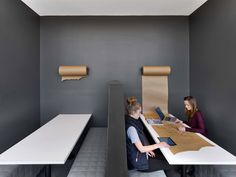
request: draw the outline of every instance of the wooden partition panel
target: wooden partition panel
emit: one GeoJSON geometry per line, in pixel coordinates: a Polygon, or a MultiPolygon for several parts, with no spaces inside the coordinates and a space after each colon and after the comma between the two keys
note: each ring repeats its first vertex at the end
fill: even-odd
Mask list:
{"type": "Polygon", "coordinates": [[[106,177],[128,177],[127,163],[126,150],[126,141],[125,128],[125,124],[124,113],[125,115],[124,106],[124,100],[123,85],[118,81],[111,81],[108,85],[108,140],[108,147],[107,158],[106,173],[106,177]]]}

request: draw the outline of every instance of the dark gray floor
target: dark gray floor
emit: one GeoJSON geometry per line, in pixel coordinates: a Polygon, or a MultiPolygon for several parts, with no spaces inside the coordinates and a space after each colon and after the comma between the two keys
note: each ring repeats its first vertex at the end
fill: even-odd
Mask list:
{"type": "MultiPolygon", "coordinates": [[[[67,177],[68,174],[71,167],[73,163],[74,159],[70,159],[72,160],[68,160],[65,165],[53,165],[52,168],[52,177],[67,177]]],[[[166,173],[167,177],[180,177],[180,171],[178,170],[174,171],[170,172],[172,173],[166,173]]],[[[39,175],[36,177],[45,177],[44,170],[44,168],[39,175]]],[[[190,177],[188,174],[187,177],[190,177]]]]}

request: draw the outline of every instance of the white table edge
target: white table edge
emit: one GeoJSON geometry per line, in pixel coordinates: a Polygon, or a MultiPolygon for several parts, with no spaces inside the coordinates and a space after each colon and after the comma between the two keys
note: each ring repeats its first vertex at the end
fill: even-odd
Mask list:
{"type": "MultiPolygon", "coordinates": [[[[195,133],[198,135],[208,142],[213,144],[213,145],[217,146],[227,153],[235,157],[235,162],[227,162],[229,161],[221,162],[216,162],[212,163],[206,162],[193,162],[189,163],[175,162],[173,164],[171,157],[167,156],[165,152],[166,150],[171,151],[168,149],[164,148],[160,148],[161,151],[165,157],[169,164],[174,165],[236,165],[236,157],[232,154],[221,147],[209,139],[205,137],[199,133],[195,133]]],[[[149,133],[152,137],[155,142],[157,143],[161,142],[156,138],[152,136],[154,136],[151,130],[155,131],[150,124],[148,124],[143,115],[139,118],[141,118],[141,120],[147,129],[149,133]]],[[[155,132],[158,138],[160,136],[155,132]]]]}

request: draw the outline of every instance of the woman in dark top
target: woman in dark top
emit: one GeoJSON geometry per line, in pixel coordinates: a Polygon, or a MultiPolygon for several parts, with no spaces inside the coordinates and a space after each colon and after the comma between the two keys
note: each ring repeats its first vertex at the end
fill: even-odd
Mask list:
{"type": "Polygon", "coordinates": [[[160,157],[156,157],[156,155],[154,151],[155,150],[160,148],[169,147],[169,145],[164,142],[162,142],[155,144],[150,145],[147,138],[145,133],[144,132],[144,127],[141,120],[140,121],[141,111],[141,106],[137,101],[136,97],[131,97],[127,99],[127,113],[129,113],[125,116],[126,138],[127,153],[128,167],[130,169],[135,169],[140,171],[147,172],[155,171],[165,169],[169,169],[170,167],[168,163],[164,158],[160,157]]]}
{"type": "MultiPolygon", "coordinates": [[[[207,136],[207,131],[205,125],[204,119],[202,113],[198,110],[197,103],[195,98],[191,96],[186,96],[185,98],[184,96],[185,113],[188,119],[188,120],[184,122],[185,123],[189,126],[191,127],[189,128],[188,128],[184,126],[180,126],[179,129],[180,131],[184,132],[186,131],[200,133],[205,136],[207,136]]],[[[178,119],[177,118],[176,123],[183,123],[182,121],[178,119]]]]}
{"type": "Polygon", "coordinates": [[[128,169],[135,169],[141,172],[151,172],[161,170],[165,170],[166,176],[171,177],[180,177],[180,174],[178,172],[178,166],[170,165],[160,151],[156,149],[163,148],[168,148],[170,147],[167,143],[163,142],[152,144],[150,145],[145,131],[144,130],[144,126],[140,118],[142,116],[141,111],[141,104],[136,101],[138,100],[134,97],[129,97],[127,100],[127,115],[125,116],[126,138],[126,145],[128,165],[128,169]]]}

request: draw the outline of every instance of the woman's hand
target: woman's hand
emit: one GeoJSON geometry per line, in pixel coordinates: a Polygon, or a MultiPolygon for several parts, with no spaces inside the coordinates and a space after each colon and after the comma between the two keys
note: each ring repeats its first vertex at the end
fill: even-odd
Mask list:
{"type": "Polygon", "coordinates": [[[157,144],[158,146],[158,148],[164,148],[162,147],[166,148],[169,148],[170,146],[165,142],[161,142],[157,144]]]}
{"type": "Polygon", "coordinates": [[[177,118],[175,121],[175,123],[176,123],[179,124],[177,123],[183,124],[183,121],[182,121],[177,118]]]}
{"type": "Polygon", "coordinates": [[[148,154],[148,156],[153,157],[155,157],[155,153],[152,151],[147,152],[148,154]]]}
{"type": "Polygon", "coordinates": [[[179,126],[181,127],[178,127],[178,130],[182,132],[185,132],[186,130],[187,129],[183,126],[179,126]]]}

